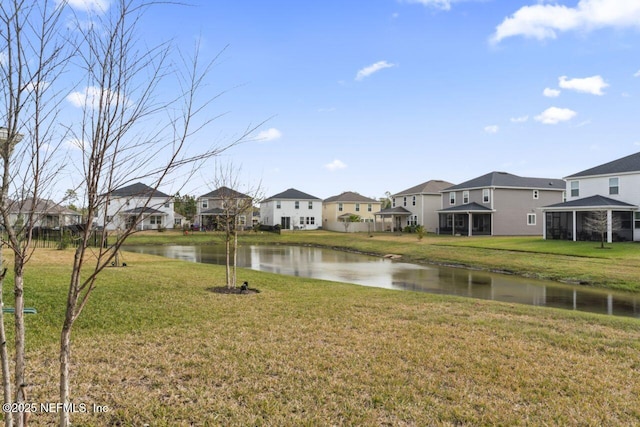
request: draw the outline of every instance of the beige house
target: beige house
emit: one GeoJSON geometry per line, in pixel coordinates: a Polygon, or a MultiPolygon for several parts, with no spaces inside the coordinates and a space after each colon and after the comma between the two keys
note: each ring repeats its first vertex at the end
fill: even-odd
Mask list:
{"type": "Polygon", "coordinates": [[[59,204],[47,199],[38,199],[28,198],[21,201],[9,201],[9,219],[14,226],[19,223],[27,221],[30,217],[34,227],[52,228],[56,229],[79,224],[81,220],[81,214],[59,204]]]}
{"type": "Polygon", "coordinates": [[[375,214],[381,210],[381,202],[377,200],[363,196],[355,192],[344,192],[336,196],[329,197],[323,201],[323,228],[327,230],[345,232],[369,232],[374,231],[375,214]],[[359,217],[357,221],[353,221],[355,216],[359,217]]]}

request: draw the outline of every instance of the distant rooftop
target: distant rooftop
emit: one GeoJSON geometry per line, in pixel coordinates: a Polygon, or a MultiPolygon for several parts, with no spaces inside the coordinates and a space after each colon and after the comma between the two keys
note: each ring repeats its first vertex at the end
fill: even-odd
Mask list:
{"type": "Polygon", "coordinates": [[[494,172],[489,173],[457,185],[446,188],[445,191],[450,191],[464,189],[495,187],[500,188],[525,188],[540,189],[565,190],[566,186],[565,181],[561,179],[545,178],[538,178],[522,177],[505,172],[494,172]]]}
{"type": "Polygon", "coordinates": [[[640,152],[596,166],[566,177],[567,178],[573,178],[600,175],[604,175],[633,172],[640,172],[640,152]]]}

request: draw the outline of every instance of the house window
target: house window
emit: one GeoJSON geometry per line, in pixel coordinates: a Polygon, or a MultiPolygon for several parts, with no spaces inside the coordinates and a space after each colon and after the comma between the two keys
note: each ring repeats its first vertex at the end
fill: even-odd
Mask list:
{"type": "Polygon", "coordinates": [[[305,223],[305,217],[300,217],[300,226],[303,226],[305,223]]]}
{"type": "Polygon", "coordinates": [[[640,212],[634,212],[634,226],[636,229],[640,229],[640,212]]]}
{"type": "Polygon", "coordinates": [[[449,201],[450,205],[454,205],[456,201],[456,193],[454,192],[450,192],[449,195],[449,201]]]}
{"type": "Polygon", "coordinates": [[[307,217],[306,220],[306,224],[309,225],[315,225],[315,217],[307,217]]]}
{"type": "Polygon", "coordinates": [[[343,205],[342,203],[338,203],[338,211],[341,212],[343,211],[343,205]]]}
{"type": "Polygon", "coordinates": [[[159,216],[153,215],[149,217],[151,226],[152,225],[162,225],[162,216],[159,216]]]}
{"type": "Polygon", "coordinates": [[[180,226],[182,222],[182,219],[180,218],[175,218],[174,221],[174,225],[180,226]]]}
{"type": "Polygon", "coordinates": [[[532,213],[528,213],[527,216],[527,225],[534,226],[536,225],[536,214],[532,213]]]}
{"type": "Polygon", "coordinates": [[[308,209],[313,209],[313,203],[314,202],[310,201],[308,203],[308,209]]]}
{"type": "Polygon", "coordinates": [[[469,202],[469,191],[463,191],[463,204],[468,204],[469,202]]]}
{"type": "Polygon", "coordinates": [[[392,199],[392,207],[396,207],[396,201],[395,197],[393,198],[392,199]]]}
{"type": "Polygon", "coordinates": [[[579,181],[571,181],[570,185],[571,197],[579,197],[579,181]]]}
{"type": "Polygon", "coordinates": [[[276,209],[280,209],[281,207],[281,201],[276,201],[276,209]]]}
{"type": "Polygon", "coordinates": [[[412,196],[412,205],[415,206],[416,204],[416,196],[412,196]]]}
{"type": "Polygon", "coordinates": [[[239,225],[244,226],[246,223],[246,216],[242,215],[240,217],[239,215],[238,223],[239,225]]]}
{"type": "Polygon", "coordinates": [[[619,194],[619,178],[615,177],[617,178],[610,178],[609,181],[609,194],[611,195],[615,195],[619,194]]]}
{"type": "Polygon", "coordinates": [[[407,205],[407,197],[405,197],[407,196],[403,197],[403,206],[406,207],[407,205]]]}
{"type": "Polygon", "coordinates": [[[417,221],[417,217],[415,214],[414,216],[410,216],[408,219],[408,225],[411,226],[415,226],[419,223],[417,221]]]}
{"type": "Polygon", "coordinates": [[[367,210],[368,212],[372,212],[372,204],[368,204],[367,206],[367,210]]]}
{"type": "Polygon", "coordinates": [[[539,190],[533,190],[533,199],[535,200],[539,199],[539,190]]]}
{"type": "Polygon", "coordinates": [[[355,205],[355,211],[358,212],[360,211],[360,205],[361,204],[357,203],[355,205]]]}
{"type": "Polygon", "coordinates": [[[168,202],[164,204],[165,209],[166,208],[170,208],[170,203],[168,202]]]}
{"type": "Polygon", "coordinates": [[[112,216],[106,216],[106,220],[107,222],[111,222],[112,218],[112,216]]]}
{"type": "Polygon", "coordinates": [[[208,207],[208,200],[204,200],[201,202],[202,208],[203,209],[207,209],[208,207]]]}
{"type": "Polygon", "coordinates": [[[300,202],[299,201],[295,201],[294,205],[295,209],[299,209],[300,202]]]}
{"type": "Polygon", "coordinates": [[[490,189],[483,189],[483,203],[489,203],[490,201],[490,189]]]}

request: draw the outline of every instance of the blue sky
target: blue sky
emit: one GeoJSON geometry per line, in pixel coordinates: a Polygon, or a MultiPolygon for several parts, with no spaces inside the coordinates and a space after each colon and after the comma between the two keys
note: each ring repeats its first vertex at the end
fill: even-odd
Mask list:
{"type": "MultiPolygon", "coordinates": [[[[259,180],[266,197],[292,187],[324,199],[347,190],[378,198],[435,178],[457,183],[497,170],[524,176],[559,178],[640,150],[640,124],[638,104],[640,97],[640,2],[633,0],[538,1],[534,0],[327,0],[321,1],[191,0],[191,6],[162,5],[149,9],[140,31],[151,44],[171,35],[179,46],[191,47],[200,39],[205,57],[212,57],[226,47],[210,77],[209,91],[229,90],[212,105],[209,115],[226,114],[201,137],[202,144],[231,137],[250,125],[267,120],[252,140],[233,148],[218,160],[242,167],[242,181],[255,184],[259,180]]],[[[208,164],[182,192],[200,195],[210,190],[205,183],[215,170],[208,164]]]]}

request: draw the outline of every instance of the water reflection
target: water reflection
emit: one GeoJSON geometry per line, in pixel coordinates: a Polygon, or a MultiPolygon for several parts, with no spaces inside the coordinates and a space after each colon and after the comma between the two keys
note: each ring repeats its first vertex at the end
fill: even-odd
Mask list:
{"type": "MultiPolygon", "coordinates": [[[[640,300],[633,295],[559,284],[554,282],[455,268],[416,265],[369,256],[309,247],[287,246],[241,246],[238,253],[237,266],[280,274],[321,279],[390,289],[407,290],[468,297],[592,312],[620,316],[640,317],[640,300]]],[[[130,246],[125,250],[168,257],[194,262],[224,265],[226,257],[223,245],[207,246],[130,246]]]]}

